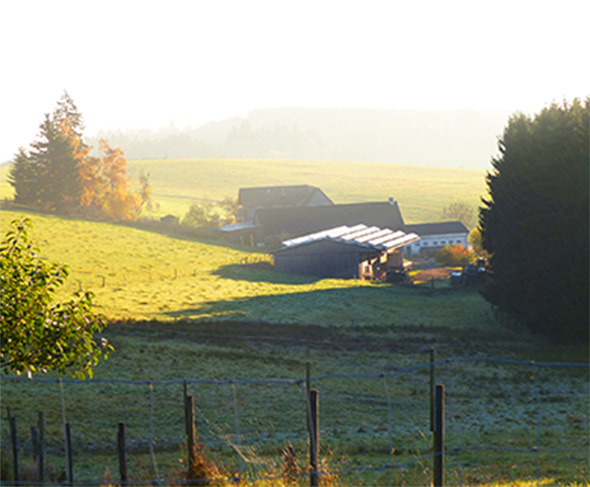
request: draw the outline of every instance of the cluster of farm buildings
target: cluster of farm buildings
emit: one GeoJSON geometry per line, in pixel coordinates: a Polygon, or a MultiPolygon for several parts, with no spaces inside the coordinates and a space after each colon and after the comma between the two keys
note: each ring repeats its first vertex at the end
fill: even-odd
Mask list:
{"type": "Polygon", "coordinates": [[[459,244],[467,248],[468,229],[459,221],[415,224],[405,224],[398,203],[391,197],[389,201],[348,204],[334,204],[320,188],[306,185],[241,188],[238,197],[239,209],[236,223],[219,227],[219,231],[227,241],[248,245],[273,249],[276,271],[327,277],[377,279],[403,271],[405,257],[409,259],[419,254],[428,255],[448,245],[459,244]]]}

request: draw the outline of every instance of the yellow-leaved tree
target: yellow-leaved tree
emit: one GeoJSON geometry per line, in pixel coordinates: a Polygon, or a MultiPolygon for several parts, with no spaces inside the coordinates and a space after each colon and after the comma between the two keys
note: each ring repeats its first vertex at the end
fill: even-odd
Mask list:
{"type": "Polygon", "coordinates": [[[99,157],[86,157],[84,161],[80,166],[80,172],[82,184],[81,204],[92,209],[100,216],[116,220],[133,220],[140,214],[142,206],[142,196],[130,190],[131,180],[127,175],[126,168],[127,161],[121,148],[113,148],[102,138],[99,142],[99,157]]]}

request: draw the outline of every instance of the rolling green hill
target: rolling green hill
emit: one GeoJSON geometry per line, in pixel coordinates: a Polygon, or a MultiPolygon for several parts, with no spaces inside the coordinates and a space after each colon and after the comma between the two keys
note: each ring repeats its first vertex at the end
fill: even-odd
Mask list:
{"type": "Polygon", "coordinates": [[[463,201],[476,209],[485,190],[484,171],[376,163],[356,162],[329,162],[246,159],[157,159],[128,161],[128,171],[135,181],[141,169],[150,174],[154,200],[160,203],[160,213],[185,214],[191,198],[221,199],[227,196],[237,197],[239,187],[276,185],[307,184],[319,187],[336,203],[350,203],[370,201],[384,201],[393,196],[399,203],[405,220],[410,223],[440,220],[442,209],[452,201],[463,201]]]}
{"type": "MultiPolygon", "coordinates": [[[[475,170],[362,162],[334,162],[246,159],[147,159],[128,161],[128,173],[136,185],[141,169],[149,174],[155,202],[159,204],[159,210],[152,216],[162,216],[168,214],[184,216],[192,199],[207,199],[220,200],[226,197],[236,198],[240,187],[301,184],[309,184],[319,187],[336,203],[349,203],[386,200],[392,196],[399,202],[406,223],[416,223],[441,220],[441,210],[452,201],[462,201],[476,209],[485,190],[485,171],[475,170]]],[[[0,198],[12,198],[13,190],[6,180],[9,169],[7,164],[0,167],[0,198]]]]}

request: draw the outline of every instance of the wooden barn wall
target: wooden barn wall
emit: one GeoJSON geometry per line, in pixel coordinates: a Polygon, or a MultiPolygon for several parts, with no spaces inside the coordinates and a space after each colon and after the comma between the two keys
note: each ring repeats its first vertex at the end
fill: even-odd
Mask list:
{"type": "Polygon", "coordinates": [[[318,242],[312,244],[306,245],[276,253],[274,257],[275,270],[281,272],[316,276],[321,277],[333,277],[346,278],[357,277],[359,272],[359,251],[357,248],[325,242],[318,242]]]}

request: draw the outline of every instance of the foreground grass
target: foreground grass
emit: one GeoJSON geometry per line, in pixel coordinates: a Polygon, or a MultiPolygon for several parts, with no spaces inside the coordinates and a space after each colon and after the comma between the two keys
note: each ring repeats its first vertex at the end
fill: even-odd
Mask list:
{"type": "MultiPolygon", "coordinates": [[[[333,472],[339,471],[340,485],[429,485],[432,475],[432,445],[429,421],[429,369],[424,368],[385,378],[381,375],[427,363],[430,347],[436,346],[439,359],[482,354],[520,359],[553,360],[583,360],[587,351],[574,347],[560,349],[527,334],[507,330],[498,324],[485,330],[411,326],[341,327],[230,322],[170,322],[113,323],[105,333],[116,348],[110,358],[95,369],[95,379],[118,378],[138,381],[134,383],[75,382],[63,384],[65,413],[73,433],[75,477],[79,482],[100,479],[108,467],[111,473],[118,472],[115,446],[117,422],[124,421],[133,478],[153,479],[155,474],[148,446],[153,445],[158,471],[166,477],[182,468],[187,456],[184,448],[183,379],[190,394],[195,396],[197,432],[215,460],[228,471],[258,477],[277,472],[283,447],[292,445],[302,466],[306,462],[307,440],[304,383],[264,382],[266,378],[304,379],[307,361],[312,365],[312,386],[320,390],[321,451],[333,472]],[[388,464],[406,464],[392,471],[381,467],[388,464]],[[262,381],[251,383],[238,382],[255,378],[262,381]]],[[[466,448],[451,454],[446,460],[448,485],[516,484],[539,479],[553,485],[584,484],[590,477],[586,451],[535,454],[534,447],[557,449],[588,448],[588,369],[547,368],[470,362],[438,366],[437,379],[447,390],[447,450],[466,448]],[[523,449],[518,452],[469,449],[480,446],[523,449]]],[[[35,422],[38,409],[45,412],[47,449],[53,469],[63,468],[60,386],[56,383],[2,381],[2,406],[17,417],[24,459],[32,457],[29,429],[35,422]]],[[[2,439],[9,438],[6,422],[2,420],[2,439]]]]}

